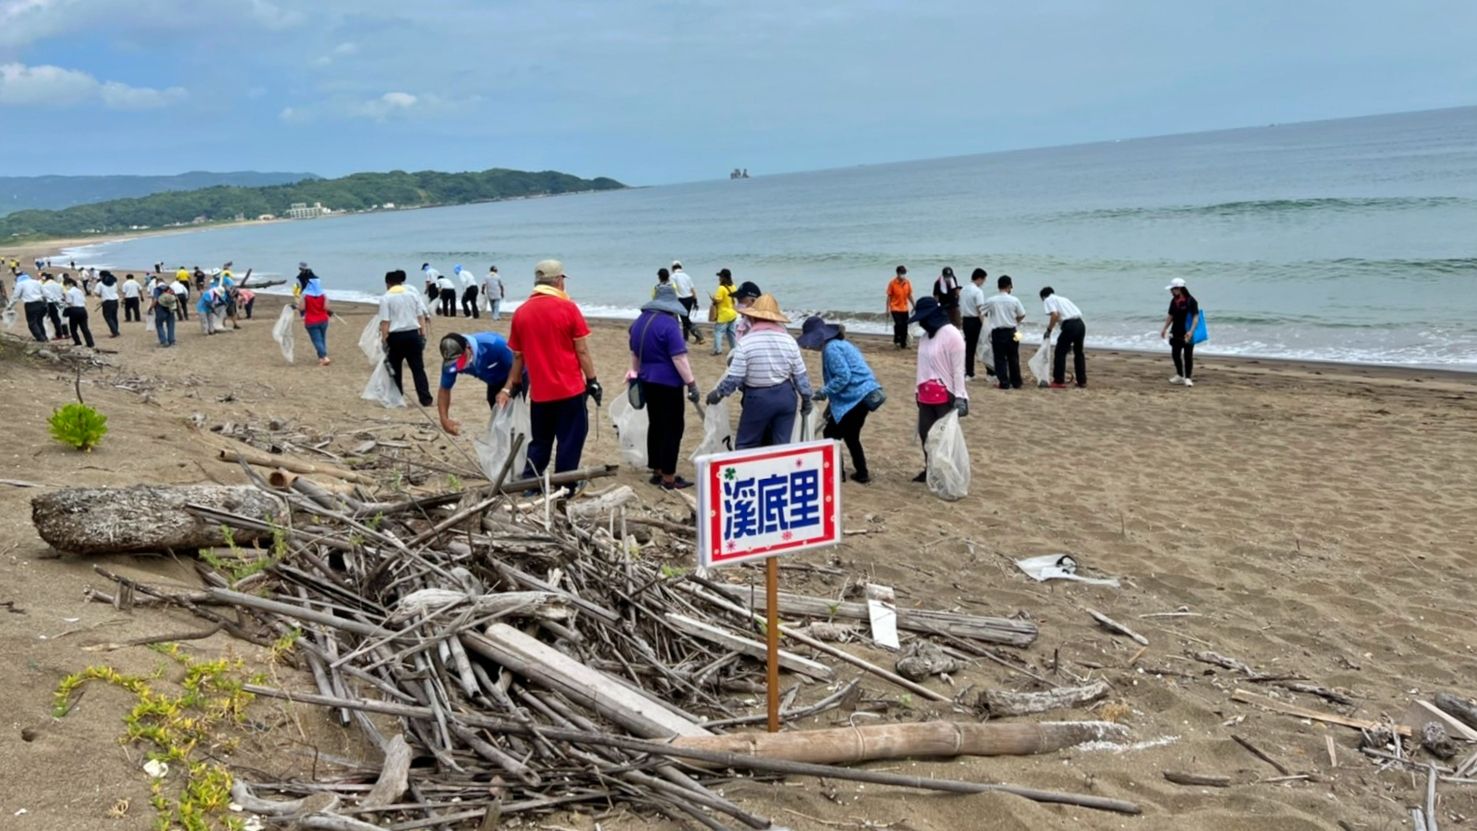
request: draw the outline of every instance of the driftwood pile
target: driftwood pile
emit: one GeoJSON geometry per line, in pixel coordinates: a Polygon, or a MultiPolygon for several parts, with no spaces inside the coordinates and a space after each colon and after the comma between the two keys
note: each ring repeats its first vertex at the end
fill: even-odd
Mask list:
{"type": "MultiPolygon", "coordinates": [[[[362,733],[384,758],[378,776],[360,770],[314,781],[237,782],[235,797],[247,810],[306,828],[494,827],[501,818],[585,807],[594,812],[620,807],[708,827],[770,827],[769,820],[721,795],[717,789],[738,779],[799,775],[962,793],[1004,791],[1040,801],[1137,814],[1137,805],[1117,800],[1012,786],[916,777],[837,765],[885,758],[1040,753],[1095,740],[1123,740],[1127,729],[1103,722],[931,722],[764,734],[726,732],[765,719],[752,711],[763,689],[762,630],[747,591],[673,566],[690,562],[689,524],[642,513],[629,487],[611,487],[562,500],[562,483],[600,480],[611,468],[587,469],[542,481],[499,482],[479,490],[376,502],[348,476],[320,483],[278,467],[265,478],[249,465],[273,462],[242,450],[230,455],[255,481],[255,494],[168,493],[94,490],[80,500],[61,492],[32,503],[38,529],[72,528],[72,537],[51,533],[59,547],[97,552],[109,546],[76,540],[78,510],[87,512],[90,528],[127,529],[127,549],[203,546],[204,591],[164,590],[97,569],[119,585],[97,599],[178,604],[237,637],[265,645],[295,638],[295,654],[314,681],[311,692],[250,685],[252,693],[327,707],[339,722],[362,733]],[[161,540],[122,518],[148,509],[138,499],[158,499],[194,521],[160,526],[161,540]]],[[[860,680],[841,682],[841,669],[948,702],[949,698],[788,625],[783,667],[791,679],[782,715],[787,722],[861,704],[860,680]],[[799,704],[801,686],[818,688],[799,704]]],[[[1035,626],[1019,621],[903,610],[898,625],[957,646],[1030,643],[1035,626]]],[[[861,617],[861,608],[785,595],[786,615],[861,617]]]]}

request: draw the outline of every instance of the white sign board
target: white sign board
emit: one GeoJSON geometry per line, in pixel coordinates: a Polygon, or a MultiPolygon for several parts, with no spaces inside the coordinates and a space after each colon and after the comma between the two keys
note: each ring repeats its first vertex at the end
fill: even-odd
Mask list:
{"type": "Polygon", "coordinates": [[[841,468],[836,441],[826,440],[734,451],[697,458],[699,564],[705,569],[840,543],[841,539],[841,468]]]}

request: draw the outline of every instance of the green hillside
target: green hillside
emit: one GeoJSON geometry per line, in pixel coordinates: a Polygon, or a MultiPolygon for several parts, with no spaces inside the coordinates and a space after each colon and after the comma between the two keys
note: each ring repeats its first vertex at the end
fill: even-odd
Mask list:
{"type": "Polygon", "coordinates": [[[397,208],[460,204],[520,197],[623,188],[623,183],[607,178],[584,179],[556,171],[529,172],[505,169],[492,169],[479,172],[449,173],[430,171],[415,172],[361,173],[334,179],[316,179],[284,185],[260,187],[214,187],[191,191],[159,193],[144,197],[113,200],[52,211],[26,210],[0,217],[0,241],[95,235],[232,220],[240,216],[251,220],[263,215],[285,216],[293,203],[319,204],[334,212],[366,210],[391,203],[397,208]]]}

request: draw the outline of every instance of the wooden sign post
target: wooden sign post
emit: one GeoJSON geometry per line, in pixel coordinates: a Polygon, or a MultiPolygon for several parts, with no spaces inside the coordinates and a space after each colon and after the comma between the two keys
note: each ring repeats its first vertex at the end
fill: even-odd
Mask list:
{"type": "Polygon", "coordinates": [[[841,470],[836,442],[825,440],[709,455],[697,458],[698,498],[698,560],[705,569],[765,558],[768,729],[771,733],[779,730],[779,677],[778,556],[799,551],[835,545],[841,541],[841,470]]]}

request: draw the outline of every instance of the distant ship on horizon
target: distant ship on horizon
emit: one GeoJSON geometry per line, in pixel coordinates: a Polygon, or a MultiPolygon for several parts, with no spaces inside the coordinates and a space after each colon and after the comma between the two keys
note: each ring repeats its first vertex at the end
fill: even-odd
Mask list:
{"type": "Polygon", "coordinates": [[[745,179],[751,178],[746,168],[736,168],[731,171],[730,176],[730,180],[745,179]]]}

